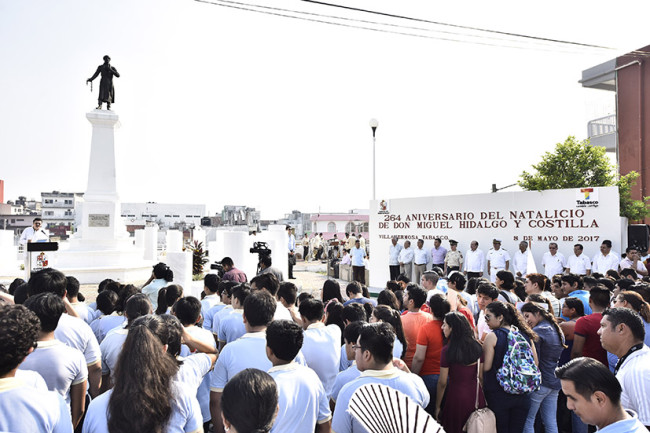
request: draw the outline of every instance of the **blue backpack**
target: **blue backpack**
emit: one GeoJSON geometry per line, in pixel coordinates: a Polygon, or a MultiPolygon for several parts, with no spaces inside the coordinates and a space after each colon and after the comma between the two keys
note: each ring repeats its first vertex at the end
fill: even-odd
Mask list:
{"type": "Polygon", "coordinates": [[[538,390],[541,385],[541,373],[534,361],[533,353],[530,345],[515,326],[511,326],[511,329],[507,336],[508,348],[504,356],[503,363],[496,373],[496,379],[505,392],[518,395],[527,393],[538,390]]]}

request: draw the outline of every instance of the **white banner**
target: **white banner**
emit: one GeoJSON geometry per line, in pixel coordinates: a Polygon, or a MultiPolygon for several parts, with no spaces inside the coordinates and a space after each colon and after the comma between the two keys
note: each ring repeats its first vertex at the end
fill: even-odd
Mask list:
{"type": "Polygon", "coordinates": [[[443,247],[450,250],[449,239],[459,241],[458,249],[465,256],[472,240],[479,241],[479,248],[486,254],[492,246],[492,238],[502,239],[502,246],[513,258],[521,241],[528,241],[538,272],[544,273],[541,261],[551,242],[557,243],[562,254],[568,259],[573,253],[573,246],[578,243],[584,245],[584,253],[592,260],[603,240],[611,240],[615,251],[621,254],[621,219],[619,215],[619,196],[617,187],[596,187],[559,190],[510,192],[470,195],[411,198],[370,201],[370,287],[383,288],[389,278],[388,253],[392,237],[397,236],[401,245],[407,238],[415,249],[417,239],[424,239],[424,249],[431,250],[435,238],[441,238],[443,247]]]}

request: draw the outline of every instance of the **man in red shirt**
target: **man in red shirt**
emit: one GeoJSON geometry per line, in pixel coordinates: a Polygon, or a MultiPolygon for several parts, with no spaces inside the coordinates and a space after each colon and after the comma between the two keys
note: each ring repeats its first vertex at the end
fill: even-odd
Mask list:
{"type": "Polygon", "coordinates": [[[413,284],[409,284],[404,295],[404,305],[407,309],[407,313],[401,316],[404,334],[408,345],[404,360],[408,367],[411,368],[416,348],[416,343],[419,330],[424,324],[433,320],[431,314],[421,311],[422,305],[426,302],[427,294],[420,286],[413,284]]]}
{"type": "Polygon", "coordinates": [[[429,392],[431,398],[430,403],[425,409],[429,413],[433,415],[435,410],[437,386],[440,373],[441,353],[444,342],[443,332],[441,328],[443,321],[445,315],[450,312],[450,305],[446,298],[442,295],[436,294],[431,297],[430,302],[431,313],[434,319],[426,323],[420,327],[416,341],[417,345],[413,359],[411,370],[412,372],[421,376],[429,392]]]}
{"type": "Polygon", "coordinates": [[[593,358],[608,366],[607,353],[601,346],[600,339],[598,332],[602,318],[602,312],[610,305],[610,292],[604,287],[600,285],[590,290],[589,305],[593,312],[578,319],[575,324],[574,339],[571,355],[572,359],[584,356],[593,358]]]}

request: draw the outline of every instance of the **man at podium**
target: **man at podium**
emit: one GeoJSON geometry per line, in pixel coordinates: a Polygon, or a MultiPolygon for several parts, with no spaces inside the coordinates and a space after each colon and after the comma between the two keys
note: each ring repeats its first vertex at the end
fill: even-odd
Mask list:
{"type": "Polygon", "coordinates": [[[34,218],[32,227],[28,227],[23,231],[19,242],[22,246],[32,242],[49,242],[49,235],[47,231],[42,228],[42,219],[37,217],[38,218],[34,218]]]}

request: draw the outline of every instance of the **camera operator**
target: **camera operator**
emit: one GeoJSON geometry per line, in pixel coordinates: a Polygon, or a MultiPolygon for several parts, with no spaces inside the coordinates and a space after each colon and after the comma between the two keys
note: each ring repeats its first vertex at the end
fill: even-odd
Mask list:
{"type": "Polygon", "coordinates": [[[222,281],[232,281],[241,283],[248,282],[247,277],[245,273],[239,269],[235,268],[233,260],[229,257],[224,257],[221,262],[222,265],[225,272],[222,278],[222,281]]]}
{"type": "Polygon", "coordinates": [[[259,263],[258,265],[260,270],[258,275],[269,273],[273,274],[277,278],[279,282],[283,282],[283,276],[282,272],[278,269],[272,266],[272,259],[270,255],[265,255],[260,257],[259,263]]]}

